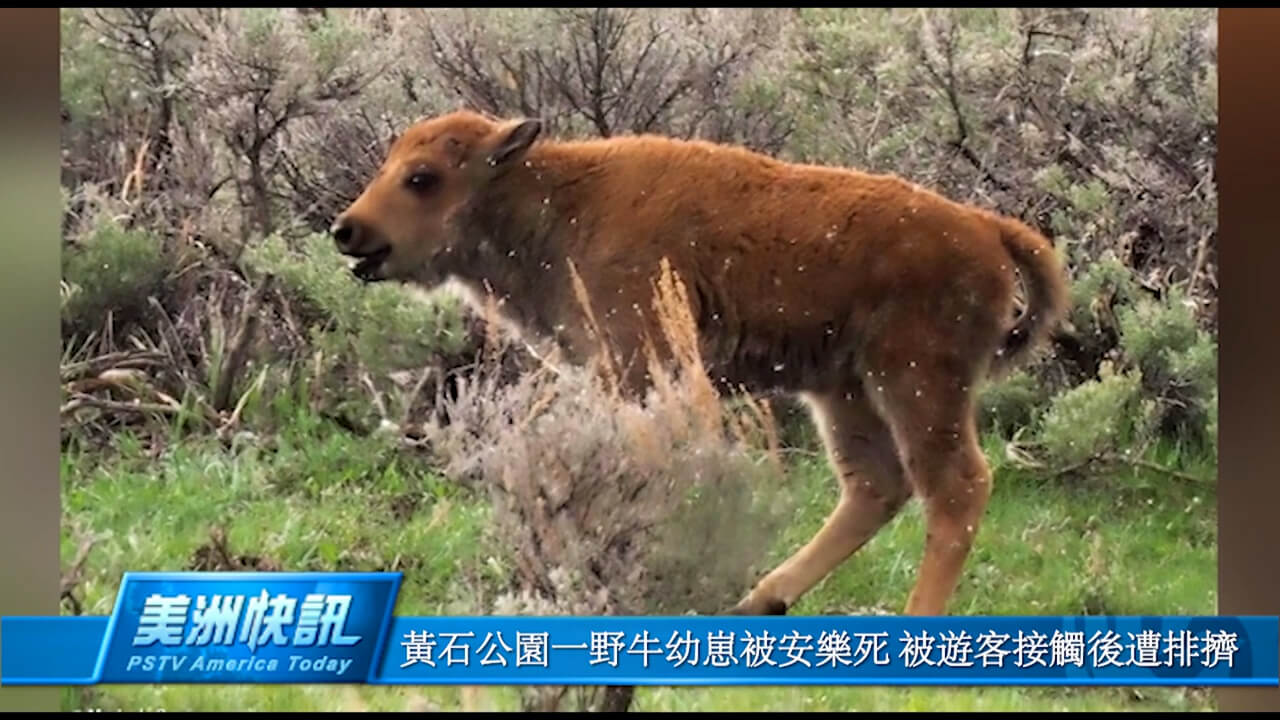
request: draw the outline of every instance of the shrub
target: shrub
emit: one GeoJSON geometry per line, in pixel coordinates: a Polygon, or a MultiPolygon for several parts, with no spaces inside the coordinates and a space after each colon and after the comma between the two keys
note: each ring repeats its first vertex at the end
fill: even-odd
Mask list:
{"type": "Polygon", "coordinates": [[[61,310],[64,336],[79,337],[101,330],[109,317],[113,328],[121,328],[137,322],[148,312],[148,298],[160,296],[166,276],[173,266],[159,239],[144,230],[126,229],[114,220],[102,219],[75,243],[65,248],[62,265],[63,296],[61,310]]]}
{"type": "Polygon", "coordinates": [[[1056,469],[1080,468],[1090,462],[1112,456],[1122,448],[1132,447],[1147,437],[1153,402],[1141,394],[1141,373],[1137,370],[1119,374],[1105,363],[1097,379],[1087,381],[1054,397],[1046,409],[1038,438],[1046,461],[1056,469]]]}
{"type": "Polygon", "coordinates": [[[348,350],[368,369],[375,372],[421,367],[439,354],[457,352],[464,348],[465,336],[460,303],[444,294],[427,300],[392,283],[364,284],[350,273],[345,259],[339,255],[327,235],[311,234],[299,241],[299,250],[291,250],[281,236],[275,235],[246,251],[246,261],[257,270],[274,274],[299,304],[296,308],[318,344],[327,349],[344,354],[348,350]]]}
{"type": "Polygon", "coordinates": [[[1069,320],[1081,342],[1089,346],[1095,355],[1100,356],[1112,348],[1118,330],[1115,326],[1114,310],[1117,305],[1126,305],[1134,302],[1139,291],[1136,280],[1131,269],[1124,265],[1114,253],[1105,253],[1097,260],[1082,266],[1071,284],[1069,320]]]}
{"type": "MultiPolygon", "coordinates": [[[[528,374],[500,390],[492,373],[482,372],[464,380],[455,398],[441,398],[440,410],[449,421],[433,421],[426,435],[450,476],[482,488],[494,498],[493,541],[512,569],[512,586],[491,608],[500,614],[648,614],[717,613],[732,605],[757,574],[785,509],[771,490],[781,487],[778,462],[770,462],[757,438],[770,436],[767,413],[747,427],[730,415],[705,378],[683,366],[678,379],[654,364],[650,370],[659,381],[645,402],[624,402],[596,368],[548,368],[528,374]]],[[[565,697],[565,688],[530,688],[525,697],[526,709],[556,709],[565,697]]],[[[589,707],[625,709],[628,693],[616,690],[578,699],[589,707]]]]}
{"type": "Polygon", "coordinates": [[[1022,428],[1031,426],[1050,396],[1047,387],[1026,369],[1021,369],[986,387],[980,392],[978,406],[979,420],[983,427],[1004,436],[1008,436],[1022,428]]]}
{"type": "Polygon", "coordinates": [[[1045,461],[1057,469],[1080,466],[1093,459],[1112,457],[1125,448],[1136,460],[1153,441],[1169,439],[1214,452],[1216,425],[1217,343],[1198,323],[1187,296],[1176,285],[1159,298],[1141,288],[1132,271],[1109,254],[1083,271],[1072,285],[1073,303],[1066,340],[1073,362],[1066,382],[1048,384],[1044,365],[1026,368],[984,390],[980,404],[983,423],[1006,437],[1023,425],[1031,431],[1028,441],[1045,449],[1045,461]]]}
{"type": "Polygon", "coordinates": [[[1158,429],[1166,436],[1183,438],[1202,446],[1210,445],[1208,420],[1217,411],[1211,405],[1217,384],[1217,344],[1209,335],[1199,328],[1182,292],[1174,287],[1162,303],[1145,298],[1119,312],[1122,351],[1127,363],[1142,373],[1144,394],[1154,397],[1159,406],[1158,429]]]}
{"type": "Polygon", "coordinates": [[[415,399],[398,379],[404,371],[424,372],[430,368],[467,359],[474,349],[466,311],[457,300],[442,294],[427,298],[392,283],[364,284],[354,277],[326,234],[309,234],[298,241],[296,251],[278,234],[245,251],[245,262],[257,272],[274,274],[282,288],[311,353],[301,371],[306,382],[331,410],[366,428],[389,422],[401,423],[415,399]],[[400,396],[403,408],[389,408],[382,396],[389,394],[400,396]]]}

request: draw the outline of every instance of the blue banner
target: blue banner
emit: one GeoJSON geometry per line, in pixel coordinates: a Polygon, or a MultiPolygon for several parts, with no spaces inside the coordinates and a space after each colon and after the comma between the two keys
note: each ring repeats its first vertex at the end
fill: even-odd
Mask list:
{"type": "Polygon", "coordinates": [[[268,683],[654,685],[1172,685],[1177,686],[1280,685],[1280,620],[1275,617],[1088,616],[968,617],[831,616],[517,617],[396,617],[393,613],[401,579],[400,573],[215,573],[127,573],[110,617],[6,617],[0,620],[0,683],[11,685],[72,685],[130,683],[268,683]]]}

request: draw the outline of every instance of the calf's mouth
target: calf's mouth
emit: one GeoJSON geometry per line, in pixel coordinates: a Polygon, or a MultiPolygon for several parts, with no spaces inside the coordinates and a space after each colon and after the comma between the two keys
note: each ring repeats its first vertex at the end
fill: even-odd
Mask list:
{"type": "Polygon", "coordinates": [[[381,248],[357,255],[353,253],[349,256],[358,260],[350,269],[354,276],[364,282],[378,282],[386,279],[383,266],[390,255],[393,248],[388,245],[381,248]]]}

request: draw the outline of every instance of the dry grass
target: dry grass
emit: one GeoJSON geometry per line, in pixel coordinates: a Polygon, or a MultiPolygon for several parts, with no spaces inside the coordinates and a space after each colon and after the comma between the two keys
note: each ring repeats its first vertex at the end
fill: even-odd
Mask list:
{"type": "MultiPolygon", "coordinates": [[[[434,422],[426,434],[447,471],[459,479],[488,489],[494,502],[493,534],[514,569],[510,589],[492,604],[492,611],[507,614],[651,614],[716,613],[731,605],[759,571],[782,510],[769,493],[780,486],[780,462],[768,446],[778,438],[766,406],[747,401],[741,413],[732,415],[704,372],[682,282],[665,266],[655,286],[654,306],[675,364],[662,363],[653,343],[649,355],[653,389],[643,401],[625,400],[612,381],[610,354],[602,351],[598,365],[532,372],[500,388],[496,377],[482,371],[464,380],[455,397],[439,401],[448,422],[434,422]]],[[[532,688],[526,701],[529,708],[558,707],[568,696],[562,688],[532,688]]],[[[576,695],[577,708],[596,707],[608,695],[576,695]]]]}

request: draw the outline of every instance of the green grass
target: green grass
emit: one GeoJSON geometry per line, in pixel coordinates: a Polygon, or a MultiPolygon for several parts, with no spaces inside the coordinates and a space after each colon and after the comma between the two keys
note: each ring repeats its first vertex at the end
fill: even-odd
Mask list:
{"type": "MultiPolygon", "coordinates": [[[[78,591],[86,614],[109,614],[123,571],[188,569],[215,526],[224,528],[231,553],[256,556],[286,570],[403,570],[406,574],[397,614],[468,613],[478,594],[501,579],[484,545],[486,503],[434,474],[424,461],[382,442],[361,439],[300,414],[273,435],[270,444],[248,439],[229,449],[214,439],[178,438],[156,449],[121,433],[107,452],[69,451],[64,455],[64,562],[71,562],[83,533],[100,534],[78,591]]],[[[1155,474],[1122,472],[1091,481],[1045,480],[1001,464],[1002,446],[995,440],[987,445],[996,473],[995,492],[952,608],[954,614],[1212,614],[1216,608],[1216,523],[1212,487],[1155,474]]],[[[1103,688],[684,687],[639,689],[636,710],[1213,710],[1212,695],[1200,690],[1103,688]]],[[[273,710],[517,709],[513,688],[274,686],[124,686],[66,690],[66,709],[273,710]]],[[[919,505],[912,503],[864,549],[793,608],[796,614],[899,612],[909,592],[923,543],[919,505]]],[[[795,463],[790,481],[800,500],[795,524],[772,550],[776,562],[814,533],[835,500],[836,488],[822,460],[808,457],[795,463]]],[[[1173,460],[1180,451],[1164,447],[1160,460],[1173,460]]]]}

